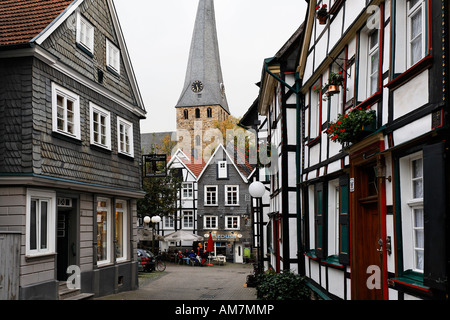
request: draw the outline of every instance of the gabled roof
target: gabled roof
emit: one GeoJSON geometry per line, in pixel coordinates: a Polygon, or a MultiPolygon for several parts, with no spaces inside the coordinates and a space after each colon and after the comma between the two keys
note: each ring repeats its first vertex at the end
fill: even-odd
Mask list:
{"type": "Polygon", "coordinates": [[[251,175],[255,169],[255,166],[250,165],[243,155],[238,152],[236,148],[234,148],[235,154],[236,152],[236,157],[229,154],[224,146],[221,143],[216,149],[204,167],[202,171],[198,177],[199,180],[203,174],[206,170],[209,165],[213,162],[219,152],[223,152],[227,157],[233,165],[245,183],[248,183],[248,179],[251,175]]]}
{"type": "Polygon", "coordinates": [[[0,3],[0,46],[9,45],[16,45],[30,42],[45,29],[70,6],[73,0],[27,0],[23,1],[11,0],[2,0],[0,3]]]}
{"type": "Polygon", "coordinates": [[[201,161],[195,159],[194,156],[188,154],[184,152],[180,149],[179,149],[175,152],[174,156],[168,158],[168,167],[176,160],[177,160],[184,165],[189,172],[197,179],[198,179],[203,169],[206,165],[206,163],[202,158],[201,161]]]}

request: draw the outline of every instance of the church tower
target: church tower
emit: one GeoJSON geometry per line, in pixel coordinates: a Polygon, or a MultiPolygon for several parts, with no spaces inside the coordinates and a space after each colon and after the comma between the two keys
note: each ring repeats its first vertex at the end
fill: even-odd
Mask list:
{"type": "Polygon", "coordinates": [[[230,114],[226,97],[221,67],[217,34],[216,27],[214,5],[213,0],[199,0],[198,8],[192,40],[184,86],[180,97],[176,106],[177,126],[177,130],[180,140],[180,135],[183,136],[182,143],[183,149],[194,154],[199,154],[199,149],[205,150],[206,145],[210,142],[204,141],[205,131],[213,126],[214,121],[222,121],[228,118],[230,114]],[[187,144],[189,139],[182,132],[186,133],[189,132],[190,142],[190,148],[187,144]]]}

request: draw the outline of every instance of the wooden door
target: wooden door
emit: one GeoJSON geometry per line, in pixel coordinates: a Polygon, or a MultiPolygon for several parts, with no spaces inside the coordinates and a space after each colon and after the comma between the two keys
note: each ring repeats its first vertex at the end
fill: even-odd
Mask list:
{"type": "Polygon", "coordinates": [[[1,257],[0,266],[0,300],[19,300],[19,277],[21,234],[19,233],[0,233],[0,259],[1,257]]]}
{"type": "Polygon", "coordinates": [[[383,299],[382,280],[382,258],[379,241],[381,237],[381,223],[379,205],[379,193],[375,166],[377,165],[373,163],[354,167],[355,186],[352,198],[353,202],[352,229],[352,297],[356,300],[376,300],[383,299]]]}

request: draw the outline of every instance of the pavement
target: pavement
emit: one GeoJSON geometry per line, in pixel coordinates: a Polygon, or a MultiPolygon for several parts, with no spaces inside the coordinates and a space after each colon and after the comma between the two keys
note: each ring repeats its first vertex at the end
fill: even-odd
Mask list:
{"type": "Polygon", "coordinates": [[[165,272],[139,273],[139,289],[134,291],[125,292],[99,298],[95,300],[239,300],[243,301],[256,300],[256,289],[252,288],[246,287],[246,280],[248,275],[252,274],[253,270],[252,264],[239,264],[227,263],[222,266],[217,265],[209,266],[190,266],[168,263],[165,272]]]}

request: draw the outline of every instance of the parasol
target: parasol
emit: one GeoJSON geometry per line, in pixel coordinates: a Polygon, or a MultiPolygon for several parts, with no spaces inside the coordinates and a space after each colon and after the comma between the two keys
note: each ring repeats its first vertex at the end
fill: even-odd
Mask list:
{"type": "Polygon", "coordinates": [[[204,238],[201,236],[191,233],[193,232],[182,231],[184,230],[179,230],[164,237],[164,241],[172,242],[183,241],[202,241],[204,238]]]}
{"type": "MultiPolygon", "coordinates": [[[[206,252],[210,252],[210,253],[214,252],[214,244],[213,242],[212,235],[210,232],[207,245],[206,250],[206,252]]],[[[208,255],[208,260],[209,258],[208,265],[208,266],[212,266],[212,264],[210,262],[210,257],[212,256],[208,255]]]]}

